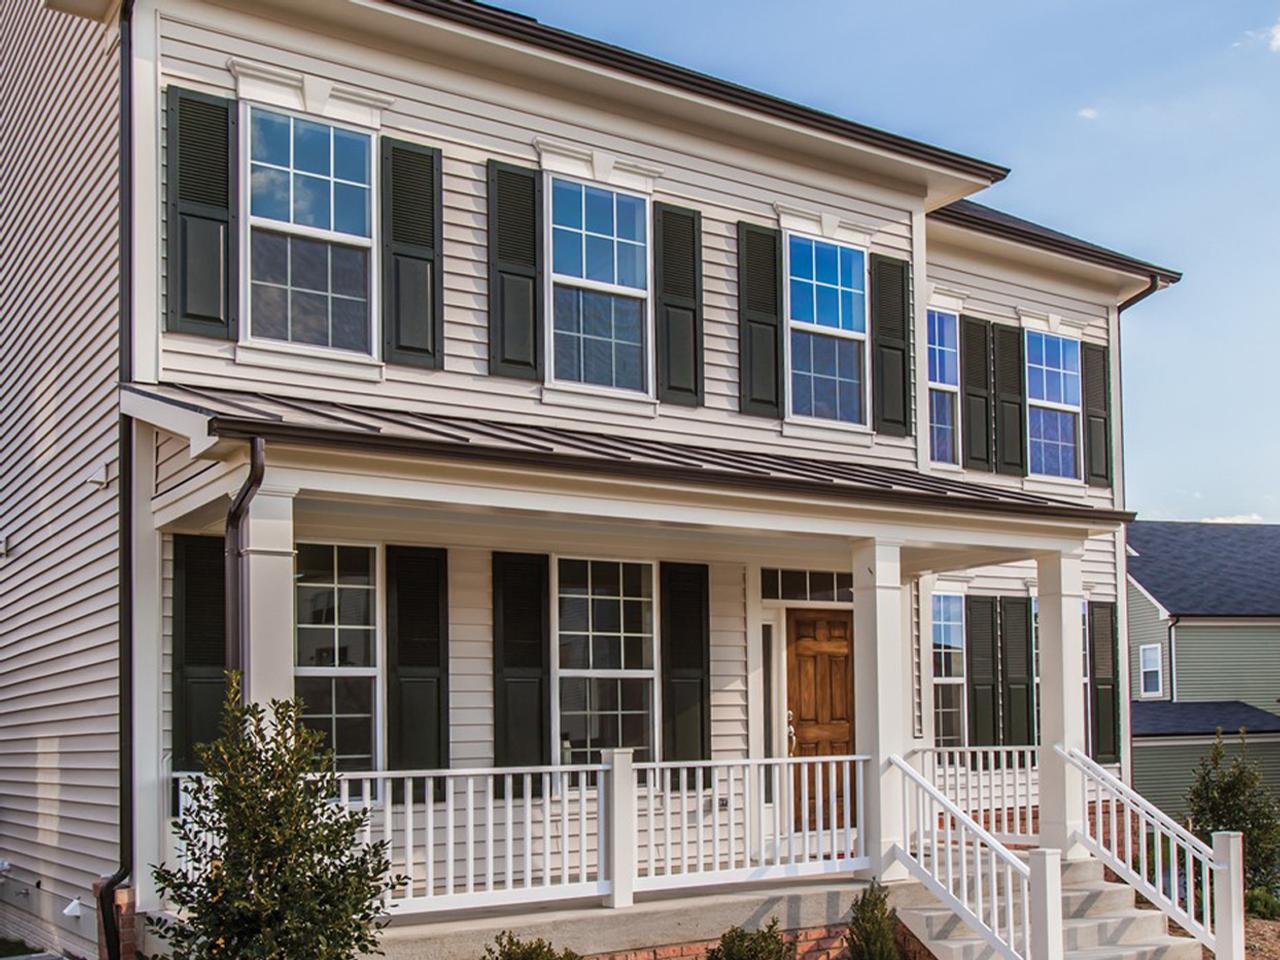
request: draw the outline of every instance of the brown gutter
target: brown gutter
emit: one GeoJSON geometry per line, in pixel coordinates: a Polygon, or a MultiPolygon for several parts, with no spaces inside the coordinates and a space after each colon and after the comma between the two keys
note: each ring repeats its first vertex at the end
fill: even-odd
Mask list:
{"type": "MultiPolygon", "coordinates": [[[[225,526],[225,599],[226,659],[227,669],[242,672],[248,661],[247,647],[249,636],[242,623],[242,600],[243,586],[247,579],[241,556],[241,523],[261,484],[265,470],[265,443],[260,435],[248,436],[250,463],[248,476],[235,497],[228,511],[225,526]]],[[[249,690],[247,681],[241,683],[242,700],[248,704],[249,690]]]]}
{"type": "Polygon", "coordinates": [[[823,484],[796,478],[750,475],[712,469],[642,463],[626,460],[606,460],[596,457],[466,445],[423,438],[367,434],[284,423],[267,423],[217,416],[208,423],[209,434],[232,439],[265,439],[293,445],[331,445],[404,454],[408,453],[464,461],[530,468],[561,468],[595,476],[688,483],[785,494],[826,496],[851,501],[914,508],[929,508],[949,512],[976,512],[1084,522],[1125,523],[1135,518],[1132,512],[1083,508],[1064,503],[1035,503],[955,498],[940,494],[823,484]]]}
{"type": "Polygon", "coordinates": [[[952,172],[994,183],[1006,178],[1009,168],[870,127],[616,46],[545,25],[529,17],[477,3],[454,0],[386,0],[393,5],[620,72],[855,142],[943,168],[952,172]]]}

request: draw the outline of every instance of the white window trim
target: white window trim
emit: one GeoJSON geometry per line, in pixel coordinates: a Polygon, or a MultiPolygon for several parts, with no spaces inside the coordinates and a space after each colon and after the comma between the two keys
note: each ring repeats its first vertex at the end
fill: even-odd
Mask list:
{"type": "MultiPolygon", "coordinates": [[[[934,590],[929,596],[929,659],[932,666],[935,649],[933,638],[933,628],[936,622],[933,609],[933,597],[960,599],[960,619],[962,644],[960,651],[963,673],[958,677],[947,677],[939,676],[935,669],[931,670],[933,686],[955,685],[961,687],[960,710],[960,726],[961,738],[960,747],[967,747],[969,734],[968,725],[967,647],[967,614],[964,593],[934,590]]],[[[936,696],[931,696],[930,709],[934,714],[934,727],[933,731],[934,747],[938,746],[939,731],[936,720],[936,696]]]]}
{"type": "Polygon", "coordinates": [[[385,617],[386,596],[385,547],[383,543],[353,540],[301,537],[294,540],[294,545],[308,545],[364,548],[373,550],[375,583],[373,593],[374,667],[302,667],[297,665],[297,637],[298,619],[296,605],[296,576],[293,596],[288,599],[293,606],[293,636],[291,640],[292,677],[370,677],[374,679],[373,715],[372,720],[374,737],[372,766],[375,771],[387,770],[385,722],[387,718],[385,667],[387,661],[385,617]]]}
{"type": "Polygon", "coordinates": [[[935,390],[952,393],[954,397],[954,447],[956,458],[952,461],[934,459],[932,452],[932,407],[926,407],[926,420],[930,433],[925,442],[928,449],[926,453],[930,464],[934,467],[962,472],[963,450],[962,444],[960,366],[960,311],[932,304],[926,308],[926,347],[925,366],[927,394],[935,390]],[[928,337],[928,316],[930,312],[946,314],[955,318],[956,333],[957,383],[953,385],[938,382],[928,377],[928,352],[931,347],[928,337]]]}
{"type": "Polygon", "coordinates": [[[227,61],[227,67],[236,80],[237,98],[295,111],[300,111],[343,124],[355,124],[376,130],[382,126],[382,114],[396,102],[394,98],[335,83],[322,77],[233,57],[227,61]]]}
{"type": "Polygon", "coordinates": [[[1164,693],[1163,684],[1163,652],[1159,643],[1140,644],[1139,651],[1139,699],[1158,698],[1163,697],[1164,693]],[[1157,687],[1154,691],[1147,691],[1145,684],[1146,675],[1151,672],[1156,673],[1157,687]],[[1144,658],[1148,650],[1155,650],[1155,668],[1148,668],[1144,663],[1144,658]]]}
{"type": "Polygon", "coordinates": [[[619,186],[613,183],[560,172],[543,167],[543,237],[545,262],[543,345],[545,361],[544,389],[604,397],[656,401],[656,329],[654,304],[653,221],[653,202],[650,193],[619,186]],[[557,179],[628,195],[644,201],[646,226],[645,257],[646,287],[642,289],[556,274],[553,269],[552,224],[553,183],[557,179]],[[554,288],[557,283],[579,289],[642,300],[644,307],[644,345],[645,389],[641,391],[617,387],[609,387],[556,378],[555,369],[554,338],[555,330],[554,307],[554,288]]]}
{"type": "Polygon", "coordinates": [[[1026,414],[1024,418],[1024,432],[1026,444],[1026,459],[1027,479],[1036,481],[1062,484],[1077,488],[1085,487],[1083,456],[1083,370],[1076,371],[1080,380],[1081,402],[1076,405],[1031,399],[1029,385],[1029,361],[1028,334],[1032,331],[1076,343],[1081,366],[1083,362],[1081,339],[1060,333],[1030,328],[1023,330],[1023,387],[1026,400],[1026,414]],[[1030,412],[1032,407],[1074,414],[1075,430],[1075,476],[1067,477],[1033,472],[1031,466],[1031,421],[1030,412]]]}
{"type": "Polygon", "coordinates": [[[648,679],[652,683],[651,718],[652,760],[658,763],[662,758],[661,624],[659,566],[656,561],[632,558],[553,553],[550,557],[550,619],[551,747],[553,764],[560,765],[561,759],[560,678],[613,679],[648,679]],[[619,669],[602,670],[578,668],[561,668],[559,654],[559,564],[561,560],[647,565],[651,569],[653,633],[653,667],[649,670],[619,669]]]}
{"type": "Polygon", "coordinates": [[[355,124],[268,103],[240,100],[239,105],[239,167],[236,172],[241,184],[238,203],[240,224],[239,262],[240,278],[237,353],[266,350],[315,358],[327,358],[363,364],[381,363],[382,336],[380,300],[381,263],[379,238],[381,225],[379,142],[376,131],[355,124]],[[368,135],[370,139],[370,235],[365,237],[251,216],[251,135],[250,112],[256,106],[282,115],[324,123],[328,126],[368,135]],[[252,336],[251,295],[252,234],[255,227],[279,233],[368,250],[368,299],[370,348],[368,352],[252,336]]]}
{"type": "Polygon", "coordinates": [[[861,245],[789,228],[782,234],[783,260],[781,281],[783,286],[784,376],[784,391],[786,399],[785,422],[829,429],[869,434],[873,432],[872,419],[871,295],[870,286],[870,245],[861,245]],[[864,331],[860,333],[790,319],[790,240],[792,236],[812,241],[859,250],[863,257],[863,279],[864,331]],[[791,334],[793,329],[808,333],[858,341],[863,344],[863,395],[862,409],[864,420],[856,423],[795,414],[793,410],[794,394],[792,387],[791,334]]]}

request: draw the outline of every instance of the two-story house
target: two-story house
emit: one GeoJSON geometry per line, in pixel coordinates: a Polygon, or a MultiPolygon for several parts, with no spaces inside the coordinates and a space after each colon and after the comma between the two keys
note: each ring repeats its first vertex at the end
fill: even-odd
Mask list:
{"type": "MultiPolygon", "coordinates": [[[[1128,795],[1124,502],[1119,337],[1122,310],[1180,275],[970,202],[1006,169],[790,103],[483,5],[455,0],[45,0],[6,7],[4,257],[4,492],[0,589],[5,724],[0,735],[0,927],[57,949],[117,956],[130,914],[164,910],[148,866],[177,857],[169,832],[233,667],[253,700],[298,696],[333,749],[348,803],[363,806],[410,884],[392,903],[394,956],[475,956],[487,924],[554,923],[558,940],[585,953],[714,934],[759,912],[762,883],[809,926],[836,921],[858,878],[916,879],[979,939],[1010,958],[1062,947],[1062,910],[1088,909],[1054,886],[1126,868],[1100,817],[1128,795]],[[598,901],[656,923],[602,924],[598,901]],[[1042,848],[1029,863],[1005,844],[1014,839],[1042,848]],[[1051,850],[1076,863],[1059,879],[1051,850]]],[[[1165,912],[1234,960],[1236,927],[1174,890],[1165,912]]],[[[1187,866],[1228,869],[1231,854],[1168,837],[1186,845],[1187,866]]],[[[1157,913],[1138,933],[1147,950],[1170,949],[1157,913]]],[[[1139,936],[1115,922],[1096,936],[1139,936]]]]}

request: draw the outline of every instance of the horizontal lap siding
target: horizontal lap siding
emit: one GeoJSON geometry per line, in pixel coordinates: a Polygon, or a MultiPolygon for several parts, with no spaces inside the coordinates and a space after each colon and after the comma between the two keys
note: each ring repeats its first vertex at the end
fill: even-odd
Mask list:
{"type": "Polygon", "coordinates": [[[831,440],[783,438],[775,420],[738,416],[737,221],[744,219],[776,224],[775,201],[832,213],[875,229],[874,249],[907,259],[911,251],[909,212],[814,184],[831,177],[797,168],[789,178],[759,172],[759,157],[688,134],[498,86],[494,82],[352,48],[339,57],[334,42],[257,30],[251,34],[162,18],[162,68],[167,82],[192,84],[232,97],[235,83],[225,64],[231,56],[298,70],[338,82],[371,88],[396,99],[384,116],[385,133],[423,138],[443,149],[444,304],[445,372],[389,367],[381,384],[234,364],[226,347],[181,335],[164,338],[164,377],[249,389],[285,387],[368,403],[372,398],[395,405],[423,404],[519,416],[530,415],[683,439],[739,440],[767,447],[851,454],[907,466],[915,461],[912,438],[866,439],[833,430],[831,440]],[[698,207],[703,215],[706,407],[699,410],[664,406],[657,418],[607,409],[541,404],[538,384],[488,376],[488,284],[485,161],[493,157],[536,166],[532,141],[537,135],[662,166],[653,199],[698,207]]]}
{"type": "Polygon", "coordinates": [[[1240,700],[1273,713],[1280,713],[1280,655],[1280,624],[1247,624],[1203,625],[1184,619],[1174,629],[1174,657],[1177,672],[1176,685],[1178,701],[1240,700]]]}
{"type": "MultiPolygon", "coordinates": [[[[1194,774],[1200,759],[1210,751],[1212,743],[1167,743],[1158,738],[1134,739],[1132,750],[1132,782],[1134,789],[1169,815],[1181,821],[1186,816],[1186,795],[1194,780],[1194,774]]],[[[1280,792],[1280,744],[1274,741],[1262,742],[1252,740],[1246,745],[1245,756],[1260,766],[1264,783],[1274,792],[1280,792]]],[[[1224,747],[1228,763],[1240,753],[1239,739],[1227,737],[1224,747]]]]}
{"type": "Polygon", "coordinates": [[[746,567],[734,564],[712,564],[710,568],[711,628],[711,722],[713,759],[736,759],[748,756],[748,712],[746,610],[746,567]]]}
{"type": "Polygon", "coordinates": [[[0,857],[12,863],[11,881],[1,892],[0,930],[11,928],[54,952],[95,953],[91,883],[117,866],[117,498],[118,170],[117,50],[115,28],[48,11],[39,0],[20,0],[0,8],[0,45],[7,65],[0,79],[0,197],[0,391],[0,529],[7,535],[7,556],[0,560],[0,857]],[[87,905],[81,922],[60,916],[69,899],[79,896],[87,905]],[[13,897],[21,884],[30,894],[13,897]],[[106,486],[88,481],[105,475],[106,486]]]}
{"type": "Polygon", "coordinates": [[[1128,619],[1128,637],[1130,661],[1131,694],[1134,699],[1141,698],[1141,679],[1140,648],[1144,645],[1159,644],[1161,652],[1162,676],[1162,692],[1160,697],[1149,697],[1144,699],[1171,699],[1172,690],[1168,638],[1168,622],[1160,620],[1157,608],[1145,595],[1132,584],[1127,584],[1128,619]]]}

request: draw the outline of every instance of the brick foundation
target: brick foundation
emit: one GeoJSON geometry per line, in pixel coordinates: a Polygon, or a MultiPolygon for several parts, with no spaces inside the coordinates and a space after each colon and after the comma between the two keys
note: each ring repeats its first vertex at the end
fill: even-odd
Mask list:
{"type": "MultiPolygon", "coordinates": [[[[846,928],[843,924],[784,931],[783,937],[796,946],[796,960],[847,960],[849,954],[844,944],[846,928]]],[[[706,960],[708,953],[720,941],[716,940],[667,945],[594,955],[586,960],[706,960]]],[[[896,937],[902,960],[933,960],[932,956],[905,926],[899,922],[896,937]]]]}
{"type": "MultiPolygon", "coordinates": [[[[136,922],[133,892],[131,886],[126,885],[117,888],[114,893],[114,907],[120,934],[120,957],[125,958],[133,958],[137,955],[136,936],[136,922]]],[[[98,926],[98,960],[107,960],[106,933],[100,916],[98,926]]],[[[96,881],[93,887],[94,899],[98,899],[106,878],[96,881]]]]}

